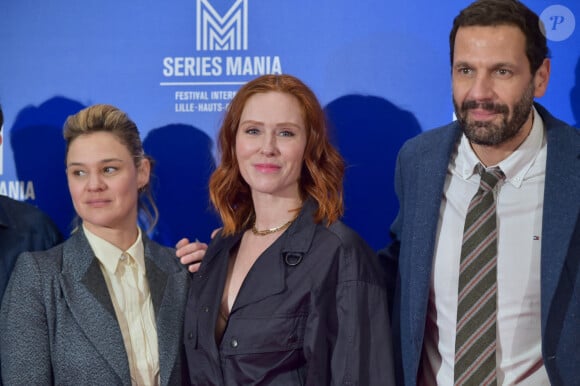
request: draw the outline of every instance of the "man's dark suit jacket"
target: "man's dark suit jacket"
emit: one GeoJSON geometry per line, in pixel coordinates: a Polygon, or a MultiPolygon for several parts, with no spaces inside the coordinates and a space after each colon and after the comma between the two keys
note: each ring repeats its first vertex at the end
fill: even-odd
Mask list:
{"type": "Polygon", "coordinates": [[[30,251],[45,250],[61,242],[62,237],[57,227],[48,216],[34,206],[0,195],[0,300],[1,300],[17,257],[21,252],[30,251]]]}
{"type": "MultiPolygon", "coordinates": [[[[395,186],[401,209],[392,227],[393,243],[378,254],[385,260],[391,284],[397,283],[392,290],[392,324],[398,384],[416,385],[425,328],[434,250],[440,208],[448,164],[462,133],[456,122],[446,126],[426,132],[408,141],[400,151],[395,174],[395,186]]],[[[580,131],[555,118],[539,104],[536,108],[544,121],[547,132],[547,156],[541,243],[541,299],[542,353],[546,370],[553,385],[577,385],[580,378],[580,228],[579,221],[580,199],[580,131]]]]}

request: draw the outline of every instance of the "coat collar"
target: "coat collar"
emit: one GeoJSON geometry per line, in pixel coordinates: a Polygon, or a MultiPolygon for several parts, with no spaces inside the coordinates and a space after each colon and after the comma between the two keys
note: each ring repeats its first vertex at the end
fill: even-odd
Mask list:
{"type": "Polygon", "coordinates": [[[252,286],[242,286],[232,309],[232,313],[250,304],[280,293],[287,288],[285,279],[288,271],[301,262],[311,245],[316,225],[312,220],[316,205],[313,201],[308,199],[304,203],[299,215],[291,225],[262,255],[254,264],[245,280],[252,282],[252,286]]]}
{"type": "MultiPolygon", "coordinates": [[[[243,282],[252,282],[252,286],[242,285],[231,311],[231,315],[248,305],[282,292],[286,287],[285,279],[287,271],[300,263],[310,248],[316,227],[312,217],[317,207],[313,200],[307,199],[295,221],[290,226],[256,261],[243,282]]],[[[207,271],[215,264],[219,262],[219,270],[219,280],[206,284],[213,287],[215,293],[222,294],[225,283],[225,279],[230,252],[240,241],[243,231],[232,236],[224,238],[218,236],[212,242],[204,258],[199,274],[205,277],[207,271]]],[[[222,296],[216,296],[219,302],[222,296]]]]}

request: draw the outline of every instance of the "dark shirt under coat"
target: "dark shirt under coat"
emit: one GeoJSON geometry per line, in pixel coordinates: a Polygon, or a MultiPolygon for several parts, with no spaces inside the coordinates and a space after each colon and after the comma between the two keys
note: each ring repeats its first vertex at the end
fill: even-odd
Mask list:
{"type": "Polygon", "coordinates": [[[220,344],[216,344],[214,331],[225,283],[229,256],[241,241],[242,233],[225,238],[220,234],[211,242],[198,273],[194,276],[186,309],[184,336],[188,364],[192,385],[328,385],[332,384],[359,385],[394,385],[392,345],[384,278],[375,253],[356,233],[341,222],[335,222],[330,227],[314,223],[313,217],[317,205],[308,200],[294,223],[258,258],[244,280],[234,304],[220,344]]]}

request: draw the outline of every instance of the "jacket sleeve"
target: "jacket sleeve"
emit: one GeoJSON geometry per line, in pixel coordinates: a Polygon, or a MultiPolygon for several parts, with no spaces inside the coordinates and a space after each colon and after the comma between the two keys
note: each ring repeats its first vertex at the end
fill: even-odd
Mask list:
{"type": "Polygon", "coordinates": [[[403,199],[402,190],[401,155],[399,154],[396,164],[395,173],[395,191],[399,201],[399,211],[391,226],[390,230],[391,242],[384,248],[378,251],[379,260],[383,266],[386,277],[386,281],[389,303],[389,311],[392,317],[393,305],[393,300],[395,295],[398,276],[398,270],[400,246],[401,242],[400,237],[402,225],[402,220],[404,217],[403,210],[404,206],[402,200],[403,199]]]}
{"type": "Polygon", "coordinates": [[[37,263],[30,253],[23,253],[18,259],[4,296],[0,313],[0,356],[2,372],[2,380],[5,385],[26,385],[37,384],[50,385],[52,381],[48,327],[42,288],[42,279],[37,263]]]}
{"type": "Polygon", "coordinates": [[[307,385],[394,385],[393,355],[387,296],[383,277],[380,272],[376,263],[376,255],[363,249],[358,248],[350,251],[341,251],[341,266],[338,273],[339,280],[336,286],[327,288],[321,295],[312,315],[311,324],[307,328],[312,334],[310,339],[312,354],[308,367],[307,385]]]}

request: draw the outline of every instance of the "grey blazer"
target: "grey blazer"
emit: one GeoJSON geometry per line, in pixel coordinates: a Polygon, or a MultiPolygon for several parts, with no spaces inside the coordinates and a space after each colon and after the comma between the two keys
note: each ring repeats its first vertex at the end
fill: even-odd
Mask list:
{"type": "MultiPolygon", "coordinates": [[[[47,251],[24,253],[19,257],[4,297],[0,314],[0,350],[3,382],[7,385],[131,385],[130,370],[121,332],[102,272],[83,231],[79,230],[65,242],[47,251]]],[[[184,310],[190,279],[188,272],[177,260],[172,249],[163,247],[143,236],[145,251],[146,272],[155,312],[158,337],[161,385],[178,385],[186,382],[184,376],[182,338],[184,310]]]]}

